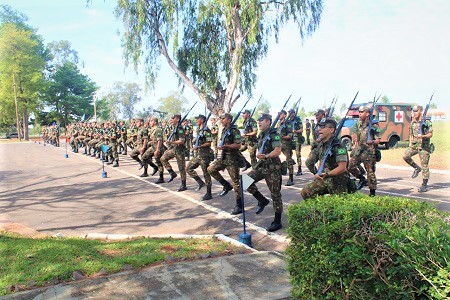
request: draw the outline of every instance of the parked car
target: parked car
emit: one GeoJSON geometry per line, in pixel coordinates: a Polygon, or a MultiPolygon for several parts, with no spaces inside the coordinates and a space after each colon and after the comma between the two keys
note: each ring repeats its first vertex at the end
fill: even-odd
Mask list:
{"type": "Polygon", "coordinates": [[[6,133],[6,138],[9,139],[14,138],[18,138],[18,133],[8,133],[7,135],[6,133]]]}

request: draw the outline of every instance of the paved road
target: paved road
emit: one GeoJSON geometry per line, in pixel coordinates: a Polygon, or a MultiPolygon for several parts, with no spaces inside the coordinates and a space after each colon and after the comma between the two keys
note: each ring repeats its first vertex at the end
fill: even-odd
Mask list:
{"type": "MultiPolygon", "coordinates": [[[[137,164],[128,157],[120,156],[120,168],[114,168],[104,165],[109,178],[101,178],[102,165],[97,159],[69,152],[69,157],[65,158],[64,144],[62,148],[35,143],[0,144],[0,220],[7,220],[24,224],[42,232],[50,234],[80,235],[89,233],[146,234],[180,233],[191,234],[206,234],[221,233],[237,239],[242,230],[242,220],[229,214],[234,206],[234,194],[230,193],[224,197],[215,196],[221,191],[221,186],[215,182],[213,186],[214,199],[210,201],[198,201],[205,191],[195,192],[196,182],[188,178],[188,192],[175,192],[181,182],[178,176],[173,182],[160,185],[153,184],[157,177],[140,178],[137,164]]],[[[450,171],[432,171],[429,193],[418,193],[417,188],[421,182],[421,178],[411,179],[411,168],[386,166],[381,164],[376,168],[379,181],[378,195],[404,196],[415,200],[433,202],[441,209],[450,211],[450,171]]],[[[260,216],[254,214],[256,201],[246,192],[247,228],[252,235],[253,244],[256,249],[283,251],[287,245],[285,228],[274,234],[269,234],[263,229],[273,220],[273,210],[270,205],[260,216]]],[[[287,177],[283,178],[282,194],[285,207],[302,201],[300,195],[301,187],[312,179],[312,174],[306,172],[304,176],[295,176],[295,185],[291,187],[284,187],[287,177]]],[[[262,193],[268,196],[268,190],[263,183],[258,183],[262,193]]],[[[287,224],[286,216],[283,215],[283,225],[287,224]]]]}

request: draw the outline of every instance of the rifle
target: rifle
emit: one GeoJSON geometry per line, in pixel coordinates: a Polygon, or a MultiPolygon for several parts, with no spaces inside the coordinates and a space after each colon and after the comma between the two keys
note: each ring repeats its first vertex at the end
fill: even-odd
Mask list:
{"type": "Polygon", "coordinates": [[[154,113],[156,113],[160,114],[160,118],[164,118],[167,113],[168,112],[165,112],[157,110],[153,110],[154,113]]]}
{"type": "Polygon", "coordinates": [[[177,125],[173,130],[169,136],[167,140],[167,141],[171,141],[171,140],[173,136],[178,130],[182,123],[186,118],[195,105],[196,105],[197,101],[194,104],[188,111],[180,121],[179,121],[177,125]]]}
{"type": "Polygon", "coordinates": [[[325,117],[330,118],[331,118],[334,112],[334,110],[338,97],[334,97],[331,102],[330,106],[327,111],[327,116],[325,117]]]}
{"type": "Polygon", "coordinates": [[[425,119],[430,105],[433,97],[434,95],[434,91],[433,94],[432,94],[428,104],[426,106],[424,112],[422,116],[422,120],[421,120],[418,133],[422,135],[425,130],[426,127],[428,127],[426,123],[426,119],[425,119]]]}
{"type": "Polygon", "coordinates": [[[207,123],[212,113],[212,111],[217,103],[218,99],[218,97],[213,105],[211,110],[205,120],[202,128],[199,132],[196,138],[195,145],[194,143],[194,148],[198,148],[200,139],[202,136],[203,138],[204,130],[207,129],[207,123]]]}
{"type": "Polygon", "coordinates": [[[258,151],[259,151],[259,154],[262,154],[266,143],[270,140],[270,133],[275,127],[279,120],[281,113],[282,110],[284,110],[292,95],[291,94],[284,104],[282,108],[275,119],[272,123],[268,133],[262,141],[261,145],[258,151]]]}
{"type": "Polygon", "coordinates": [[[302,97],[301,96],[294,106],[295,110],[295,114],[297,117],[298,113],[299,105],[302,97]]]}
{"type": "Polygon", "coordinates": [[[369,110],[369,122],[368,129],[367,138],[366,142],[373,141],[372,132],[374,130],[373,127],[373,113],[375,106],[376,103],[379,99],[381,95],[381,94],[376,98],[375,99],[376,95],[375,93],[373,104],[371,108],[369,110]]]}
{"type": "Polygon", "coordinates": [[[261,95],[256,104],[250,115],[248,119],[245,123],[244,126],[244,130],[247,127],[250,121],[250,120],[254,114],[259,103],[262,98],[262,95],[261,95]]]}
{"type": "Polygon", "coordinates": [[[323,171],[325,167],[325,164],[328,158],[331,157],[332,153],[332,149],[339,141],[338,137],[339,137],[341,129],[342,129],[343,125],[348,113],[352,107],[354,102],[356,99],[359,93],[359,91],[358,91],[355,96],[353,100],[348,108],[347,112],[339,124],[332,138],[328,147],[325,152],[324,156],[318,169],[317,172],[318,175],[322,175],[323,171]]]}

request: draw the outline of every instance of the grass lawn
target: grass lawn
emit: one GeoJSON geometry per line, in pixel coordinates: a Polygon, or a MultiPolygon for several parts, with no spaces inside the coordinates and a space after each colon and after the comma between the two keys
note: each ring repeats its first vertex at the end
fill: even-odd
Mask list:
{"type": "Polygon", "coordinates": [[[79,271],[87,276],[91,276],[103,269],[108,273],[120,272],[130,266],[134,268],[139,268],[164,261],[169,256],[176,260],[195,259],[201,254],[210,254],[217,256],[238,253],[242,253],[242,249],[216,239],[158,239],[142,238],[115,242],[100,240],[94,240],[71,238],[52,238],[34,239],[0,232],[0,296],[10,293],[16,288],[10,288],[15,285],[25,289],[32,281],[34,286],[39,286],[71,280],[74,271],[79,271]]]}

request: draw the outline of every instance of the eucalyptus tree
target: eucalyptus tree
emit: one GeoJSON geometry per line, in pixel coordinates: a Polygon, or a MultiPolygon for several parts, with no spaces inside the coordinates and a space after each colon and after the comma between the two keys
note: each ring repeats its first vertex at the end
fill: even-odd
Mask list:
{"type": "Polygon", "coordinates": [[[123,21],[122,43],[126,65],[133,64],[137,72],[141,61],[145,64],[146,81],[150,87],[154,86],[159,68],[159,58],[162,56],[177,75],[181,85],[190,87],[213,113],[229,112],[237,99],[236,94],[246,92],[250,97],[257,78],[255,72],[260,61],[267,55],[269,39],[273,37],[278,41],[279,30],[289,22],[294,22],[298,28],[300,40],[303,40],[319,26],[323,5],[321,0],[279,0],[275,1],[239,0],[119,0],[115,11],[117,17],[123,21]],[[218,105],[213,104],[217,101],[218,105]]]}
{"type": "Polygon", "coordinates": [[[139,103],[142,99],[140,94],[142,90],[137,83],[129,82],[124,82],[118,81],[114,83],[112,88],[105,96],[106,100],[107,98],[111,118],[116,119],[120,118],[120,114],[122,114],[124,118],[129,119],[133,118],[135,113],[135,105],[139,103]]]}

